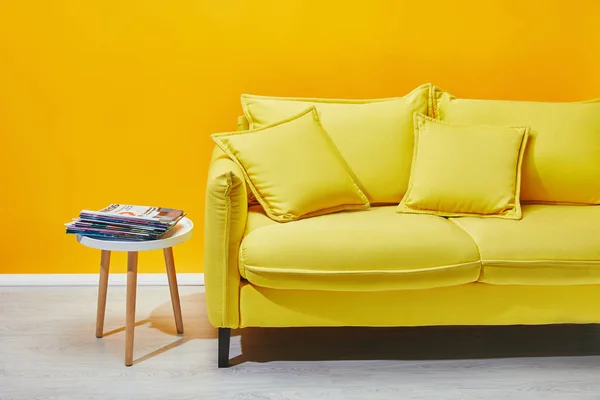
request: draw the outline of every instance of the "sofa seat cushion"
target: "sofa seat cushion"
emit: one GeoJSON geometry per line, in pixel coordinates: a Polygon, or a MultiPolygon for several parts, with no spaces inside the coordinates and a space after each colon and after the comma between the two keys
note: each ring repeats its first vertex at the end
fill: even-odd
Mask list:
{"type": "Polygon", "coordinates": [[[259,207],[252,207],[249,211],[246,233],[241,245],[239,265],[241,275],[251,283],[264,288],[349,291],[363,291],[430,288],[463,284],[477,281],[480,271],[479,254],[473,241],[463,230],[445,218],[431,215],[397,214],[394,206],[381,206],[362,211],[349,211],[315,217],[283,224],[269,220],[259,207]]]}
{"type": "Polygon", "coordinates": [[[452,218],[451,221],[462,227],[474,240],[480,249],[483,271],[478,281],[491,284],[514,285],[559,285],[600,284],[600,206],[534,205],[523,205],[523,216],[522,220],[509,220],[469,218],[452,218]]]}

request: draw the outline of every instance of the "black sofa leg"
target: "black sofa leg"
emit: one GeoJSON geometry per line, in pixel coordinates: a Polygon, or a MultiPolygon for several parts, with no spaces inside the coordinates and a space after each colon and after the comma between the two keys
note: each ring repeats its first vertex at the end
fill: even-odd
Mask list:
{"type": "Polygon", "coordinates": [[[218,328],[218,368],[227,368],[229,365],[230,336],[231,330],[230,328],[218,328]]]}

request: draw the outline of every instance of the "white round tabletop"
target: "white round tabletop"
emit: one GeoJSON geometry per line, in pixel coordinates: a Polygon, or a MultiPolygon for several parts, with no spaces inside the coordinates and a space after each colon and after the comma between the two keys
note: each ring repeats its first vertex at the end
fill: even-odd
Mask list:
{"type": "Polygon", "coordinates": [[[76,235],[78,242],[88,247],[103,250],[132,252],[135,251],[141,251],[161,249],[175,246],[186,241],[192,236],[193,222],[184,216],[162,239],[143,241],[122,241],[104,240],[80,235],[76,235]]]}

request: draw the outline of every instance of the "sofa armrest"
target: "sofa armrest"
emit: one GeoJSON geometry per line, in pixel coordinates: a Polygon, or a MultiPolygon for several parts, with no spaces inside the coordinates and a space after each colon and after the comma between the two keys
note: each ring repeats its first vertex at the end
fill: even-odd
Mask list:
{"type": "Polygon", "coordinates": [[[239,326],[239,303],[240,277],[238,266],[238,257],[240,244],[245,230],[248,209],[247,190],[241,168],[228,158],[218,158],[213,160],[209,170],[206,191],[205,214],[204,257],[206,301],[209,320],[214,327],[235,328],[239,326]]]}

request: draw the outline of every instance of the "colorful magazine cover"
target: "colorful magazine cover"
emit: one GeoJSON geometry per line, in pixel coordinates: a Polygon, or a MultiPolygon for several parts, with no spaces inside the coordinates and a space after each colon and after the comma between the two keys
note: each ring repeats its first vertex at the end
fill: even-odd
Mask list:
{"type": "Polygon", "coordinates": [[[169,224],[174,224],[184,216],[183,210],[160,207],[140,206],[134,205],[112,204],[99,211],[82,210],[81,214],[99,217],[114,217],[120,219],[136,220],[150,222],[156,222],[169,224]]]}
{"type": "Polygon", "coordinates": [[[119,240],[128,241],[153,240],[161,238],[181,220],[185,214],[183,210],[160,207],[155,207],[115,204],[112,204],[99,211],[93,211],[85,210],[81,211],[79,218],[75,218],[72,222],[66,224],[66,233],[92,237],[104,240],[119,240]]]}

